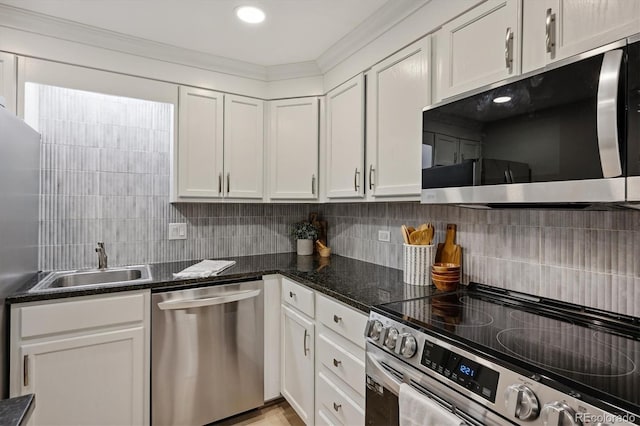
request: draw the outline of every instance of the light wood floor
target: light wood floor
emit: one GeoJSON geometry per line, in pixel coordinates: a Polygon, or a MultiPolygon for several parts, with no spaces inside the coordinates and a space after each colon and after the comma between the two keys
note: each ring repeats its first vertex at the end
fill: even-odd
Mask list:
{"type": "Polygon", "coordinates": [[[233,417],[214,424],[216,426],[304,426],[304,422],[300,419],[291,406],[284,400],[283,401],[233,417]]]}

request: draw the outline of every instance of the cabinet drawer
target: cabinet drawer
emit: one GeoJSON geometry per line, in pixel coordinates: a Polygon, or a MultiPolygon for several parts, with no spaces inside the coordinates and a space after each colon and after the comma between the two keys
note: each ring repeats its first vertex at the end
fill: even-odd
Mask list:
{"type": "Polygon", "coordinates": [[[329,414],[323,406],[318,411],[315,426],[344,426],[340,422],[336,421],[331,414],[329,414]]]}
{"type": "Polygon", "coordinates": [[[327,369],[333,372],[357,392],[364,397],[365,395],[365,376],[364,351],[358,349],[358,354],[353,354],[341,346],[324,333],[319,333],[317,343],[317,359],[328,368],[327,369]]]}
{"type": "Polygon", "coordinates": [[[312,318],[314,317],[314,295],[313,291],[302,286],[286,278],[282,278],[282,301],[292,306],[312,318]]]}
{"type": "Polygon", "coordinates": [[[318,375],[317,387],[316,387],[318,406],[318,410],[325,410],[331,412],[334,417],[343,424],[353,426],[360,425],[364,425],[364,409],[358,404],[348,397],[340,388],[321,372],[318,375]]]}
{"type": "Polygon", "coordinates": [[[318,295],[318,318],[324,325],[350,340],[363,349],[365,348],[365,340],[363,335],[367,319],[367,316],[362,313],[358,312],[353,309],[325,297],[318,295]]]}
{"type": "Polygon", "coordinates": [[[143,292],[138,294],[122,295],[111,297],[100,296],[96,298],[51,303],[40,305],[20,307],[20,335],[22,339],[43,335],[74,331],[90,328],[101,327],[144,321],[145,299],[143,292]]]}

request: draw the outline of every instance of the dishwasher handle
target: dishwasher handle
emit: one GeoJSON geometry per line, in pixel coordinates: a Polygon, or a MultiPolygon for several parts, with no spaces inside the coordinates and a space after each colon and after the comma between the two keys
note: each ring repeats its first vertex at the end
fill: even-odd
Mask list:
{"type": "Polygon", "coordinates": [[[262,290],[256,289],[258,290],[249,290],[226,294],[214,297],[210,297],[191,299],[186,299],[172,300],[160,302],[157,305],[160,310],[173,310],[194,308],[211,306],[235,302],[252,298],[258,296],[262,290]]]}

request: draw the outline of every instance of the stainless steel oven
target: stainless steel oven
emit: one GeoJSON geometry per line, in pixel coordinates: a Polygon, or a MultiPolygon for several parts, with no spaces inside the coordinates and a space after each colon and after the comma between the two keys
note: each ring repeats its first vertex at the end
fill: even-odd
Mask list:
{"type": "Polygon", "coordinates": [[[638,182],[630,193],[640,201],[640,114],[640,41],[637,37],[623,40],[553,64],[539,71],[519,76],[425,108],[423,112],[423,132],[422,203],[442,203],[500,205],[536,203],[564,204],[619,203],[626,201],[626,168],[638,182]]]}
{"type": "Polygon", "coordinates": [[[368,426],[399,425],[435,407],[448,424],[480,425],[581,426],[592,424],[625,425],[640,424],[640,337],[640,324],[633,318],[472,283],[467,289],[379,305],[372,308],[366,330],[366,399],[365,422],[368,426]],[[413,398],[402,399],[408,385],[413,395],[418,395],[418,405],[413,398]]]}

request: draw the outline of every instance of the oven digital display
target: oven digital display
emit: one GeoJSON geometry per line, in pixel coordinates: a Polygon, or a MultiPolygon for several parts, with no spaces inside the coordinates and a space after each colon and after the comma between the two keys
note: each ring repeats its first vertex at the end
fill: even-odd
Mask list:
{"type": "Polygon", "coordinates": [[[459,370],[461,373],[470,377],[474,377],[476,374],[476,370],[469,366],[468,363],[460,363],[459,370]]]}
{"type": "Polygon", "coordinates": [[[466,389],[469,390],[491,402],[495,402],[496,393],[499,374],[495,371],[478,363],[461,356],[454,352],[426,340],[422,355],[421,364],[461,386],[466,389]]]}

